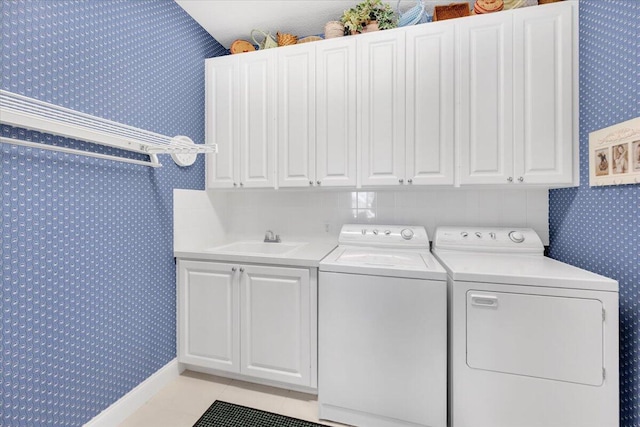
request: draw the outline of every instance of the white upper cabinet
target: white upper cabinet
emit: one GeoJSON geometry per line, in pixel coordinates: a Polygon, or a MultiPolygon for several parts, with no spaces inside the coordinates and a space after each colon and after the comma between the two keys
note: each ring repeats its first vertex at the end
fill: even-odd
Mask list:
{"type": "Polygon", "coordinates": [[[458,127],[460,178],[460,184],[507,184],[513,175],[513,43],[511,14],[497,13],[457,20],[459,63],[457,69],[457,85],[459,89],[458,127]]]}
{"type": "Polygon", "coordinates": [[[219,154],[207,156],[207,188],[275,187],[274,173],[275,167],[275,140],[276,126],[274,121],[276,105],[274,78],[276,62],[275,52],[271,50],[241,57],[233,55],[206,61],[207,82],[206,86],[207,116],[206,122],[207,140],[219,144],[219,154]]]}
{"type": "Polygon", "coordinates": [[[277,49],[278,57],[278,105],[277,110],[278,132],[278,187],[306,187],[313,184],[315,173],[316,106],[315,53],[314,46],[297,45],[286,49],[277,49]]]}
{"type": "Polygon", "coordinates": [[[515,64],[514,85],[514,179],[518,182],[533,184],[552,184],[571,183],[573,178],[572,168],[573,154],[573,82],[572,59],[573,15],[571,7],[564,5],[549,5],[542,8],[532,8],[524,13],[514,10],[514,60],[515,64]]]}
{"type": "Polygon", "coordinates": [[[406,181],[408,185],[431,184],[454,184],[454,27],[446,23],[434,23],[428,25],[414,26],[407,30],[406,35],[406,181]]]}
{"type": "Polygon", "coordinates": [[[397,31],[381,31],[357,37],[357,51],[359,75],[359,85],[358,92],[360,99],[358,117],[360,121],[358,127],[360,144],[360,185],[365,186],[394,185],[403,184],[405,173],[405,32],[397,31]]]}
{"type": "Polygon", "coordinates": [[[356,38],[336,38],[316,44],[316,185],[328,186],[356,186],[356,77],[356,38]]]}
{"type": "Polygon", "coordinates": [[[245,55],[240,61],[239,71],[240,77],[240,109],[239,116],[240,128],[239,137],[240,181],[239,185],[245,187],[274,187],[275,146],[276,130],[275,121],[276,101],[275,92],[276,88],[274,84],[276,60],[276,50],[272,49],[245,55]]]}
{"type": "Polygon", "coordinates": [[[227,56],[214,61],[206,61],[206,74],[207,78],[206,91],[206,130],[207,144],[218,144],[218,154],[207,154],[207,187],[212,188],[231,188],[238,183],[239,178],[238,169],[239,168],[237,138],[239,131],[238,113],[240,100],[238,90],[238,58],[234,56],[227,56]]]}
{"type": "Polygon", "coordinates": [[[207,141],[219,144],[219,154],[207,156],[207,188],[286,187],[366,187],[436,185],[576,185],[577,146],[577,1],[555,3],[322,41],[207,60],[207,141]]]}
{"type": "Polygon", "coordinates": [[[459,184],[535,184],[560,185],[573,183],[575,154],[574,149],[575,104],[574,83],[577,79],[577,70],[574,66],[574,33],[577,25],[574,21],[576,2],[564,2],[556,4],[525,8],[457,21],[459,60],[456,84],[459,89],[458,128],[459,184]]]}

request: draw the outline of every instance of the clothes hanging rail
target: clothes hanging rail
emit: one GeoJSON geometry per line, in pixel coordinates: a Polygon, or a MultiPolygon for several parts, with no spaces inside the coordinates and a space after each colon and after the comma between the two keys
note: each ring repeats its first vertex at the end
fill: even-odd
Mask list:
{"type": "Polygon", "coordinates": [[[191,157],[195,161],[195,155],[201,153],[217,153],[217,144],[194,144],[192,140],[185,136],[170,137],[119,123],[69,109],[3,90],[0,90],[0,123],[8,125],[89,142],[119,149],[148,155],[150,160],[144,161],[56,146],[4,137],[0,139],[2,143],[26,146],[42,149],[82,155],[156,167],[161,167],[156,154],[170,154],[178,164],[187,165],[191,157]]]}

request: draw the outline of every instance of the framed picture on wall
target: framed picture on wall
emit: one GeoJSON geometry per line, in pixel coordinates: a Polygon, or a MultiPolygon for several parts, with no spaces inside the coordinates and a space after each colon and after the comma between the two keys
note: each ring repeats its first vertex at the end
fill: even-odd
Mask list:
{"type": "Polygon", "coordinates": [[[632,166],[632,170],[635,172],[640,172],[640,140],[637,140],[632,142],[632,154],[632,160],[631,162],[632,166]]]}
{"type": "Polygon", "coordinates": [[[589,182],[590,186],[633,184],[640,184],[640,117],[589,133],[589,182]]]}

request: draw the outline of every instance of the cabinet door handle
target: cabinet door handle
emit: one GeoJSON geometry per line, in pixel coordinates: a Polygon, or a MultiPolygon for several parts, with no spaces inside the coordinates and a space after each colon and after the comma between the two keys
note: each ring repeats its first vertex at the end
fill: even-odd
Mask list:
{"type": "Polygon", "coordinates": [[[413,180],[412,182],[412,179],[408,179],[407,183],[408,182],[410,184],[412,184],[413,180]]]}
{"type": "Polygon", "coordinates": [[[507,178],[508,183],[509,182],[512,182],[513,180],[513,176],[512,178],[511,176],[507,178]]]}
{"type": "Polygon", "coordinates": [[[241,181],[240,184],[241,187],[244,185],[241,181]]]}
{"type": "Polygon", "coordinates": [[[234,181],[233,186],[236,187],[237,185],[236,181],[235,183],[234,181]]]}
{"type": "Polygon", "coordinates": [[[237,270],[236,267],[232,267],[231,270],[233,272],[235,272],[237,270]]]}
{"type": "Polygon", "coordinates": [[[321,181],[319,180],[316,181],[317,185],[321,185],[321,181]]]}
{"type": "Polygon", "coordinates": [[[402,184],[403,184],[404,180],[405,179],[399,179],[399,183],[402,184]]]}
{"type": "Polygon", "coordinates": [[[242,267],[241,266],[239,270],[242,274],[244,272],[244,268],[242,267]]]}
{"type": "Polygon", "coordinates": [[[313,181],[309,181],[309,185],[313,185],[313,181]]]}
{"type": "Polygon", "coordinates": [[[518,178],[519,183],[520,182],[523,182],[524,178],[522,176],[518,178]]]}

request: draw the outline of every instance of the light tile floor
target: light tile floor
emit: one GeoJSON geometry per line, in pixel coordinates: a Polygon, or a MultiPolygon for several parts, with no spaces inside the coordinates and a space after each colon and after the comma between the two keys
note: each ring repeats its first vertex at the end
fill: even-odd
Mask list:
{"type": "Polygon", "coordinates": [[[291,391],[189,371],[185,371],[183,374],[163,389],[137,411],[123,422],[120,427],[191,427],[215,400],[220,400],[331,426],[341,426],[341,424],[327,422],[318,420],[317,396],[291,391]]]}

